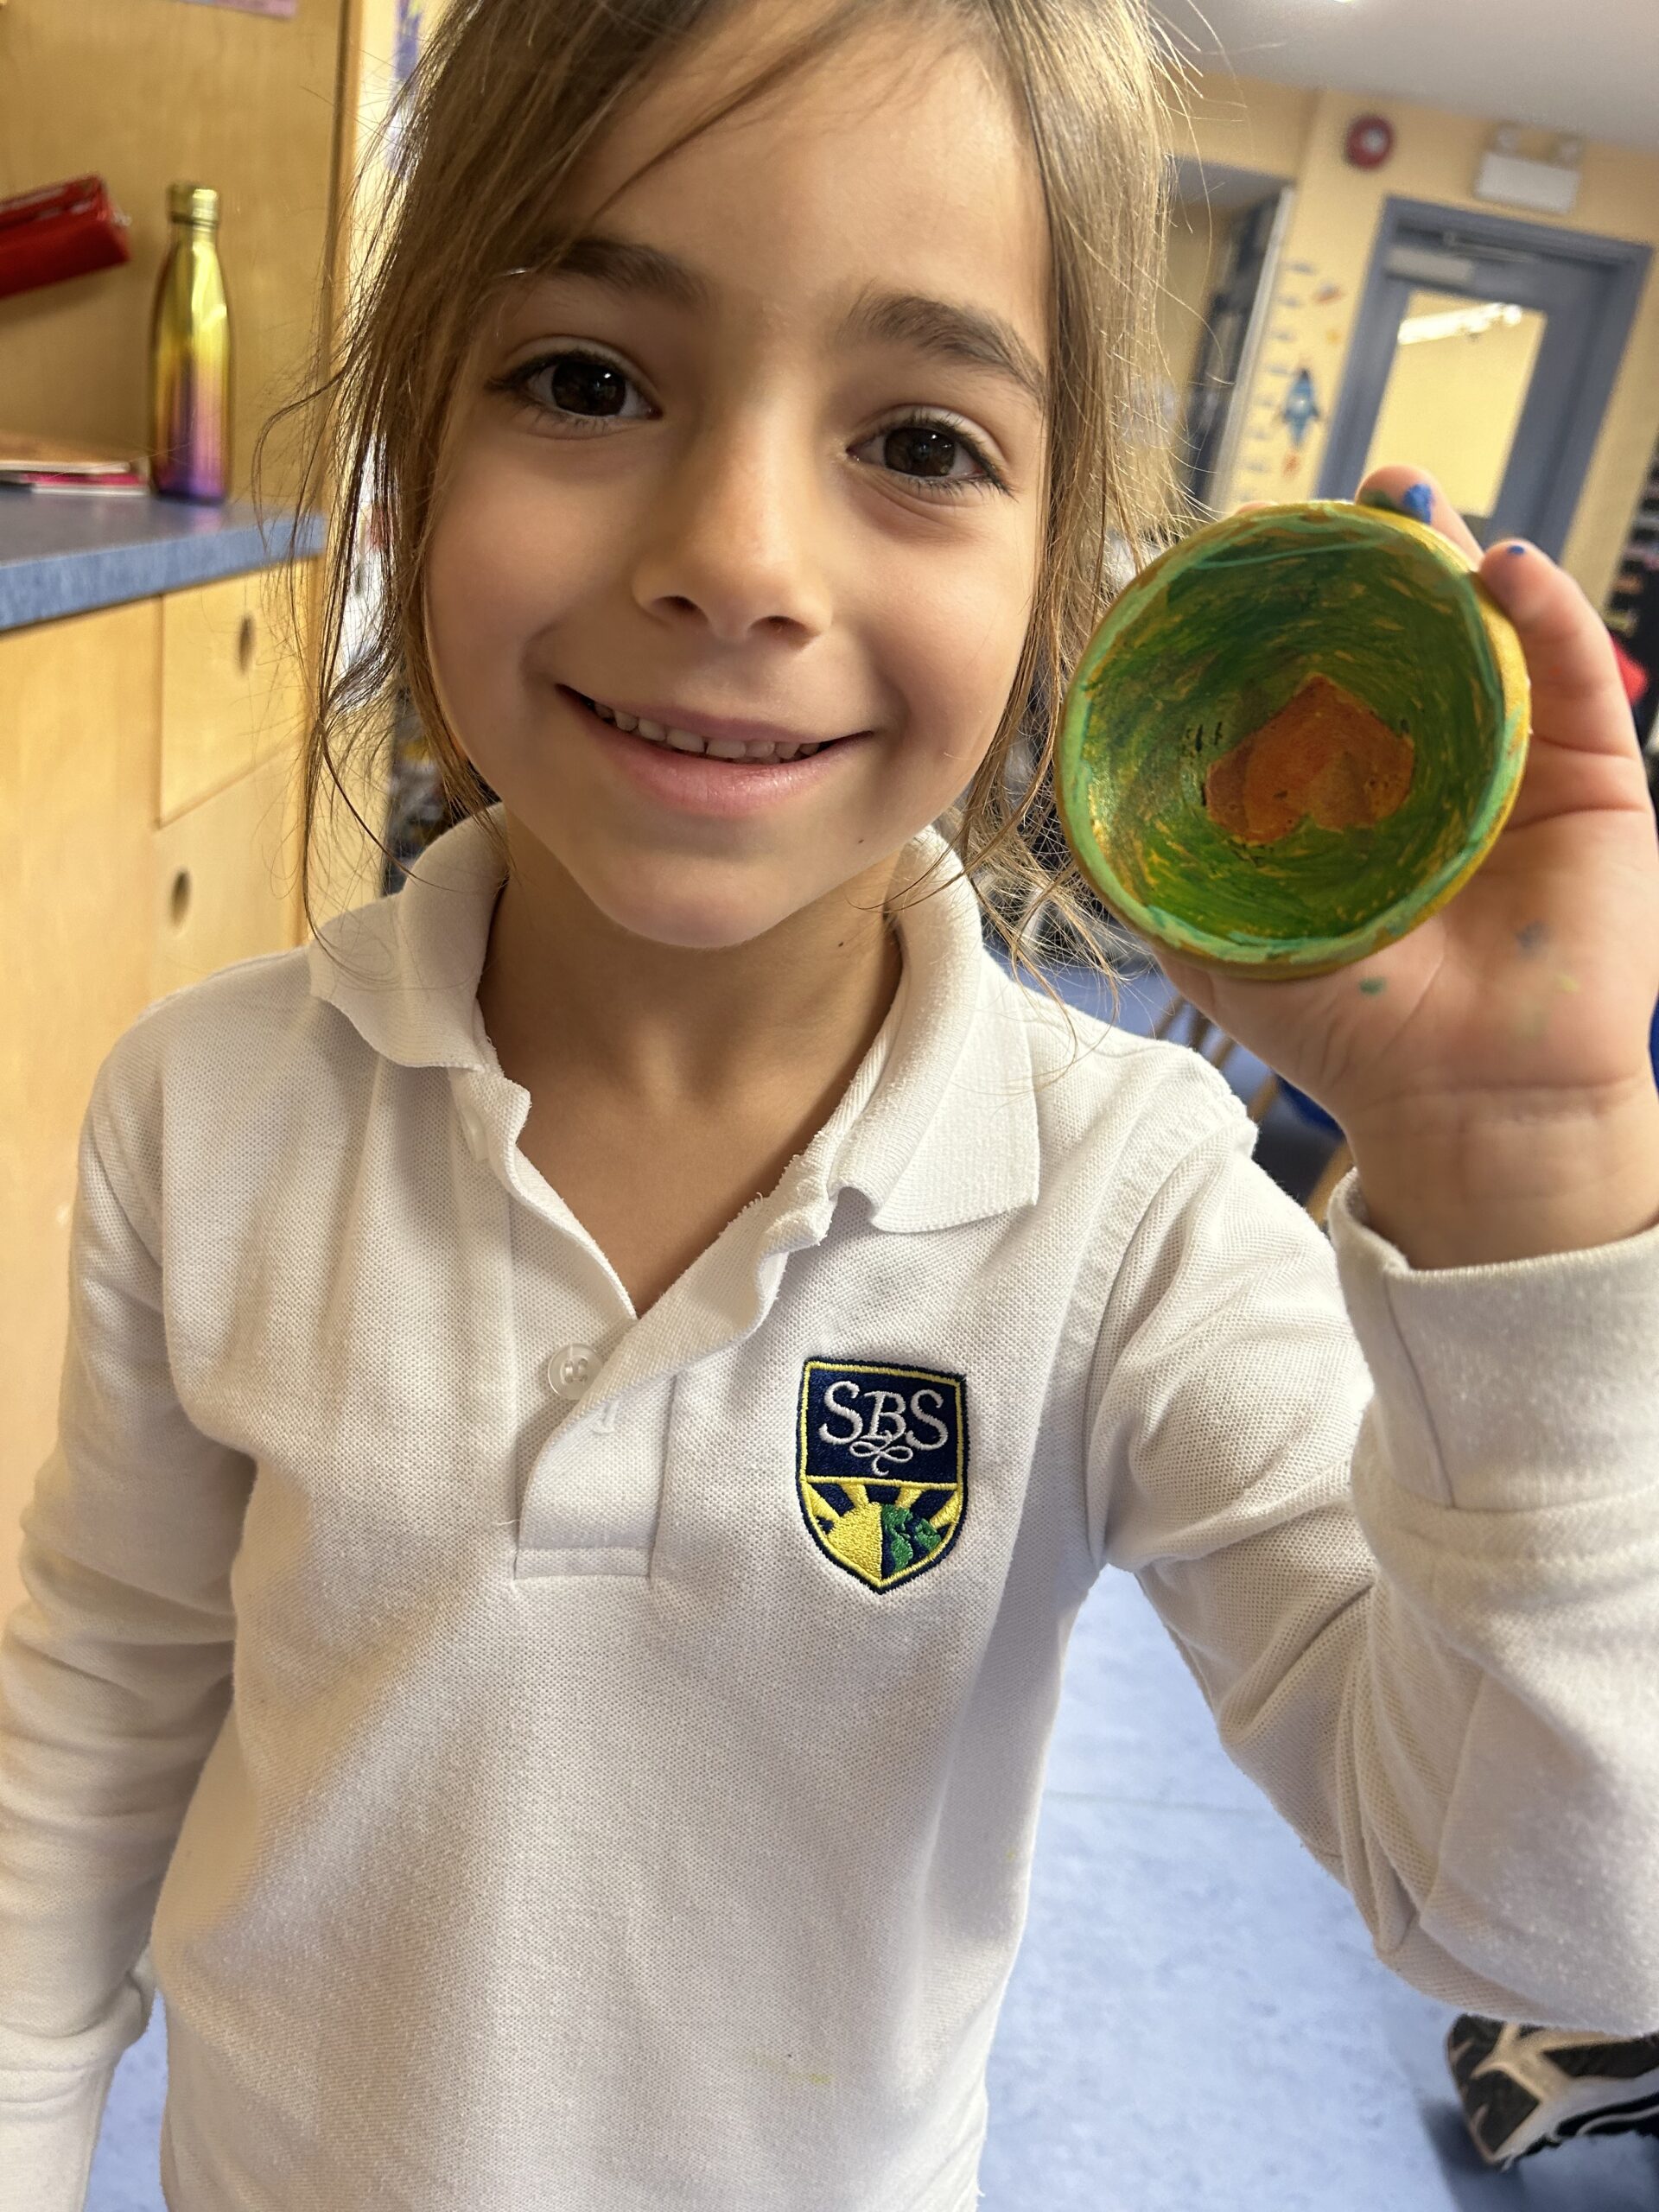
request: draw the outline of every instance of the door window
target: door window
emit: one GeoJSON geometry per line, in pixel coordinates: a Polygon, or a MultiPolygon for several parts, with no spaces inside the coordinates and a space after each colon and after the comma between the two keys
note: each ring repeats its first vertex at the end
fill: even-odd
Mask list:
{"type": "Polygon", "coordinates": [[[1407,461],[1435,477],[1479,543],[1489,543],[1491,523],[1510,463],[1546,327],[1545,314],[1506,300],[1483,300],[1450,292],[1414,289],[1407,299],[1363,474],[1389,461],[1407,461]]]}
{"type": "Polygon", "coordinates": [[[1559,559],[1652,257],[1647,245],[1393,197],[1385,201],[1366,287],[1354,325],[1317,480],[1319,498],[1350,499],[1369,467],[1384,461],[1423,467],[1444,482],[1478,541],[1488,546],[1510,536],[1527,537],[1559,559]]]}

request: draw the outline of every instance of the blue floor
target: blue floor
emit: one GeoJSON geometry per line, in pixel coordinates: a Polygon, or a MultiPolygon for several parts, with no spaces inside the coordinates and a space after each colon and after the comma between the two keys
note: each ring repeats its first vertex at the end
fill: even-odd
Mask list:
{"type": "MultiPolygon", "coordinates": [[[[982,2171],[982,2212],[1659,2212],[1659,2143],[1642,2138],[1589,2139],[1543,2153],[1503,2176],[1484,2169],[1465,2136],[1440,2049],[1453,2010],[1420,1995],[1379,1967],[1354,1905],[1220,1749],[1199,1693],[1150,1606],[1128,1577],[1109,1573],[1078,1618],[1048,1770],[1026,1936],[1005,2002],[990,2069],[991,2126],[982,2171]]],[[[162,2212],[156,2149],[165,2075],[163,2013],[158,2000],[148,2035],[124,2057],[107,2107],[86,2212],[162,2212]]],[[[1291,1116],[1282,1142],[1292,1182],[1319,1160],[1291,1116]]],[[[1142,1029],[1161,998],[1154,977],[1125,999],[1124,1026],[1142,1029]]],[[[1262,1071],[1243,1061],[1227,1074],[1247,1096],[1262,1071]]],[[[1086,982],[1066,994],[1092,1003],[1086,982]]]]}
{"type": "Polygon", "coordinates": [[[1587,2139],[1541,2154],[1503,2175],[1486,2170],[1467,2139],[1440,2049],[1455,2010],[1421,1995],[1380,1967],[1354,1904],[1262,1796],[1224,1757],[1202,1699],[1153,1610],[1129,1578],[1112,1573],[1097,1584],[1075,1629],[1039,1825],[1027,1930],[1005,2001],[990,2069],[991,2126],[981,2175],[984,2212],[1655,2212],[1659,2206],[1659,2142],[1635,2137],[1587,2139]]]}

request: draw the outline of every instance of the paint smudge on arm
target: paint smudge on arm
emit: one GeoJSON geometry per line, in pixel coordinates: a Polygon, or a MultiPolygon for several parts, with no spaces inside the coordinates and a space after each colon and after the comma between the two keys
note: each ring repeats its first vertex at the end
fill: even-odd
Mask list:
{"type": "Polygon", "coordinates": [[[1530,957],[1541,950],[1548,940],[1549,931],[1547,924],[1541,920],[1535,920],[1516,932],[1516,941],[1522,954],[1530,957]]]}
{"type": "Polygon", "coordinates": [[[1385,977],[1364,977],[1358,982],[1358,989],[1363,995],[1376,996],[1384,992],[1387,987],[1385,977]]]}

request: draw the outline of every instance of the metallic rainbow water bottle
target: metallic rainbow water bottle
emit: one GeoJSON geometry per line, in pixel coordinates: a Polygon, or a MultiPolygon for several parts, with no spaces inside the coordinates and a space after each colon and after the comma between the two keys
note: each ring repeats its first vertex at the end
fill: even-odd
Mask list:
{"type": "Polygon", "coordinates": [[[226,294],[215,238],[219,218],[219,195],[213,188],[176,182],[168,188],[169,245],[156,286],[151,326],[149,456],[152,489],[162,495],[207,502],[222,502],[228,494],[231,435],[231,334],[226,294]]]}

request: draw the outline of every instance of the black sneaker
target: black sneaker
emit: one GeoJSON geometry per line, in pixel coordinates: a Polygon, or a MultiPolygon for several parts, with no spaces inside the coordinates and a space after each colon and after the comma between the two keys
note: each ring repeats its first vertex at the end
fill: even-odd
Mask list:
{"type": "Polygon", "coordinates": [[[1488,2165],[1504,2168],[1541,2149],[1582,2133],[1659,2133],[1659,2033],[1637,2038],[1620,2038],[1460,2014],[1446,2038],[1446,2055],[1474,2145],[1488,2165]]]}

